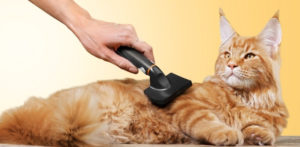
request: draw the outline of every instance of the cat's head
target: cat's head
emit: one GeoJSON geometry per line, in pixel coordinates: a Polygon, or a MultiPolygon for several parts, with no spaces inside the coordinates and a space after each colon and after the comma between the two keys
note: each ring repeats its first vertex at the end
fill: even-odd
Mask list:
{"type": "Polygon", "coordinates": [[[220,47],[220,51],[219,56],[216,62],[216,74],[229,85],[234,88],[242,90],[268,86],[276,84],[276,80],[278,80],[279,74],[279,48],[281,41],[281,28],[278,16],[278,12],[271,18],[261,33],[256,36],[250,37],[244,37],[237,34],[225,17],[223,12],[220,8],[220,25],[221,39],[222,43],[220,47]]]}

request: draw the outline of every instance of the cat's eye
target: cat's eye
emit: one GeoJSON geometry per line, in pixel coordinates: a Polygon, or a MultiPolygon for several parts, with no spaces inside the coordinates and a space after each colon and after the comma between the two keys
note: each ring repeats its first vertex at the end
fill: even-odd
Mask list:
{"type": "Polygon", "coordinates": [[[232,55],[228,52],[225,52],[224,55],[225,58],[230,58],[231,56],[232,55]]]}
{"type": "Polygon", "coordinates": [[[248,53],[243,57],[246,59],[250,59],[256,56],[254,53],[248,53]]]}

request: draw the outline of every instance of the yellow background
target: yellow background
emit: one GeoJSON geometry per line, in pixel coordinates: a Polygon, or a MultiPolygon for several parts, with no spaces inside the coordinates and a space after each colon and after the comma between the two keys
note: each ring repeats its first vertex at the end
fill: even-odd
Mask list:
{"type": "MultiPolygon", "coordinates": [[[[93,17],[112,22],[133,24],[138,32],[139,37],[153,46],[157,64],[167,73],[173,72],[196,82],[201,82],[203,78],[214,73],[214,66],[220,42],[218,9],[221,7],[234,28],[242,35],[250,36],[258,34],[277,9],[280,9],[280,16],[283,33],[283,39],[281,51],[282,62],[281,77],[283,97],[288,107],[290,114],[288,126],[284,131],[283,135],[300,135],[300,108],[299,104],[300,94],[299,86],[300,82],[300,50],[299,46],[300,22],[300,1],[296,0],[178,0],[76,0],[79,4],[90,12],[93,17]]],[[[98,80],[130,77],[138,79],[148,78],[141,73],[137,75],[130,74],[110,64],[97,59],[86,52],[74,35],[63,25],[43,12],[26,0],[1,0],[0,7],[0,111],[23,104],[28,97],[33,95],[45,97],[59,89],[80,85],[98,80]]]]}

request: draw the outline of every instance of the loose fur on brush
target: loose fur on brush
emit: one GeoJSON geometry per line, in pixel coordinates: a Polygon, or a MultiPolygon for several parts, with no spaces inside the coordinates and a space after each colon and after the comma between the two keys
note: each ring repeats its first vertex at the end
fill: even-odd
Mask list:
{"type": "Polygon", "coordinates": [[[279,49],[281,38],[281,30],[277,12],[258,36],[250,37],[243,37],[236,33],[220,9],[220,27],[222,43],[220,47],[220,53],[216,62],[216,75],[207,78],[203,83],[196,83],[183,94],[165,108],[160,109],[151,104],[142,91],[149,86],[149,81],[145,80],[139,81],[131,79],[119,80],[101,81],[84,86],[63,90],[52,95],[47,99],[32,97],[22,106],[5,111],[0,118],[0,143],[61,146],[97,146],[114,143],[206,143],[216,145],[236,145],[241,144],[272,145],[287,125],[288,112],[282,100],[279,77],[279,66],[280,62],[279,49]]]}

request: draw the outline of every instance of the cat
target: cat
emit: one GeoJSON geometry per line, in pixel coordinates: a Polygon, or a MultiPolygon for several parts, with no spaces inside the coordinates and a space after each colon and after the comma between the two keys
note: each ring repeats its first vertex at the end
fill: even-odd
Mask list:
{"type": "Polygon", "coordinates": [[[56,92],[47,99],[32,97],[22,106],[5,111],[0,118],[0,143],[61,146],[97,146],[115,143],[142,143],[147,144],[200,143],[218,145],[239,145],[243,144],[260,145],[273,145],[287,123],[288,114],[287,109],[281,97],[281,93],[279,76],[280,58],[279,49],[281,41],[281,29],[278,12],[272,17],[259,35],[252,37],[244,37],[235,32],[226,18],[222,10],[220,8],[220,21],[221,43],[215,69],[215,75],[206,78],[203,83],[195,83],[185,92],[164,108],[159,108],[151,104],[143,92],[149,85],[149,80],[136,80],[130,79],[101,81],[82,86],[56,92]]]}

